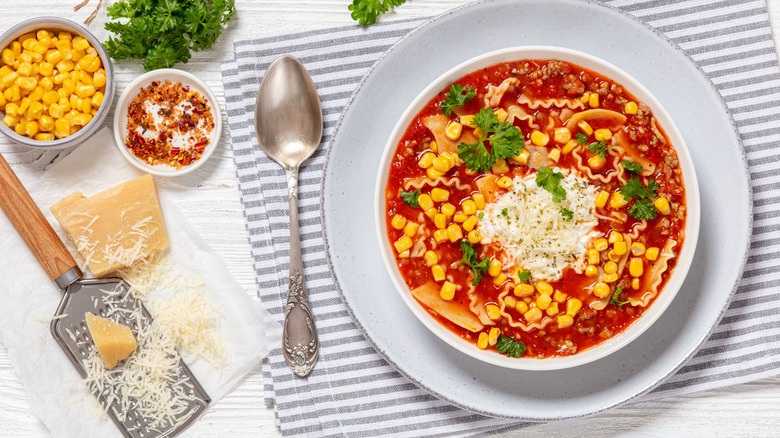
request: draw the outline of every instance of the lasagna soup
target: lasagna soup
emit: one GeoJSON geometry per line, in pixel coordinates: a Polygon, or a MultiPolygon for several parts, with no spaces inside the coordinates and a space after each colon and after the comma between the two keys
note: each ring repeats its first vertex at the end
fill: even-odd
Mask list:
{"type": "Polygon", "coordinates": [[[649,108],[618,83],[594,71],[556,60],[525,60],[494,65],[462,77],[442,91],[417,114],[407,128],[393,155],[385,192],[387,232],[399,270],[412,295],[436,320],[476,347],[512,357],[543,358],[575,354],[615,336],[643,314],[665,287],[683,243],[686,214],[684,185],[676,151],[649,108]]]}

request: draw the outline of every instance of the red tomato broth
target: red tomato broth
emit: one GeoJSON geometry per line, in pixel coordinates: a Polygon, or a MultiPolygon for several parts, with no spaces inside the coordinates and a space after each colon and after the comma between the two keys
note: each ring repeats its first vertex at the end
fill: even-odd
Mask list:
{"type": "MultiPolygon", "coordinates": [[[[684,240],[685,210],[685,193],[677,155],[661,127],[656,126],[662,140],[649,127],[651,111],[620,85],[605,76],[573,64],[556,61],[524,61],[500,64],[473,72],[454,82],[477,90],[476,97],[452,113],[449,120],[458,121],[460,115],[475,114],[484,106],[483,97],[489,84],[497,85],[509,77],[516,77],[520,84],[505,91],[499,107],[518,105],[534,116],[542,131],[555,107],[534,109],[516,102],[521,93],[536,99],[559,98],[577,100],[586,92],[599,93],[599,107],[624,114],[625,102],[636,102],[640,108],[637,114],[627,114],[623,128],[632,131],[631,143],[640,157],[656,164],[654,173],[641,177],[643,181],[655,180],[659,184],[658,197],[665,196],[672,207],[672,215],[658,214],[639,235],[638,240],[648,248],[663,248],[668,238],[676,240],[675,255],[679,254],[684,240]],[[546,75],[545,70],[565,70],[563,75],[546,75]]],[[[643,314],[656,298],[650,300],[647,307],[609,304],[600,311],[587,307],[594,295],[584,287],[593,283],[592,279],[567,267],[559,281],[548,281],[552,288],[584,303],[571,326],[559,329],[555,319],[544,328],[527,331],[512,327],[504,317],[495,322],[502,334],[522,342],[527,348],[525,357],[544,358],[574,354],[599,344],[621,332],[643,314]]],[[[425,239],[427,249],[431,249],[433,240],[430,235],[436,228],[432,218],[425,215],[421,208],[408,206],[399,195],[405,189],[404,184],[412,178],[426,178],[426,170],[418,165],[419,160],[429,149],[434,136],[421,122],[424,117],[441,113],[441,105],[449,89],[448,85],[417,114],[398,143],[390,168],[386,189],[386,218],[388,237],[391,245],[405,235],[404,231],[393,228],[390,223],[396,214],[424,225],[427,235],[415,237],[425,239]]],[[[461,263],[460,241],[436,243],[436,251],[450,281],[458,286],[453,301],[470,314],[467,291],[473,277],[471,269],[461,263]]],[[[408,287],[412,289],[435,280],[423,257],[400,258],[394,248],[397,266],[408,287]]],[[[476,182],[484,173],[467,172],[462,162],[446,173],[446,178],[458,178],[462,184],[471,186],[471,190],[460,190],[453,186],[437,185],[449,191],[449,202],[459,209],[463,201],[478,192],[476,182]]],[[[485,276],[474,291],[487,304],[499,304],[498,296],[508,284],[496,285],[486,271],[485,276]]],[[[624,224],[600,219],[596,228],[605,235],[612,230],[626,234],[641,222],[628,215],[624,224]]],[[[468,342],[476,342],[479,334],[468,331],[419,303],[441,324],[468,342]]],[[[528,166],[507,160],[510,176],[523,176],[537,172],[528,166]]],[[[624,184],[614,177],[609,183],[589,180],[598,189],[613,194],[624,184]]],[[[572,169],[580,176],[572,153],[562,154],[554,168],[572,169]]],[[[475,243],[479,259],[499,256],[493,246],[475,243]]],[[[515,120],[514,124],[522,133],[528,146],[532,130],[527,121],[515,120]]],[[[660,294],[674,269],[676,260],[672,257],[657,289],[660,294]]],[[[623,275],[609,289],[630,279],[627,262],[623,275]]],[[[587,159],[596,155],[582,147],[578,150],[587,166],[587,159]]],[[[553,141],[553,132],[549,131],[548,150],[564,146],[553,141]]],[[[604,175],[613,169],[609,156],[607,166],[592,173],[604,175]]],[[[524,318],[517,310],[506,308],[516,322],[524,318]]],[[[608,201],[605,207],[596,209],[599,214],[607,215],[612,210],[608,201]]],[[[423,184],[419,194],[430,194],[432,186],[423,184]]],[[[565,301],[559,304],[559,315],[564,315],[566,307],[565,301]]],[[[594,130],[605,127],[596,120],[590,125],[594,130]]],[[[641,288],[647,287],[646,274],[641,280],[641,288]]],[[[601,266],[606,261],[605,250],[601,255],[601,266]]],[[[652,262],[644,260],[645,273],[652,262]]],[[[614,210],[625,212],[627,206],[614,210]]],[[[486,325],[483,331],[487,332],[492,327],[486,325]]],[[[590,134],[588,143],[595,141],[590,134]]],[[[464,133],[471,128],[463,126],[464,133]]]]}

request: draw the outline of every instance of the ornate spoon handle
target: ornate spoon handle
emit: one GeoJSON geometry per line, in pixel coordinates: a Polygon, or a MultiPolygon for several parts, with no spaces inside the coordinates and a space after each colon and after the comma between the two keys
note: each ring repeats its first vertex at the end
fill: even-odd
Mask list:
{"type": "Polygon", "coordinates": [[[301,377],[307,376],[311,371],[318,358],[320,347],[315,324],[308,298],[308,293],[306,288],[301,251],[298,210],[298,168],[286,169],[288,188],[288,198],[290,214],[290,266],[289,285],[283,329],[283,353],[286,361],[295,374],[301,377]]]}

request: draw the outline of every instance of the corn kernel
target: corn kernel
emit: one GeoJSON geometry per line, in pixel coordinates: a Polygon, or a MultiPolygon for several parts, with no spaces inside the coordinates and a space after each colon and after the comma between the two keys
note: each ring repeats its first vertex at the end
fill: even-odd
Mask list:
{"type": "Polygon", "coordinates": [[[43,77],[39,82],[39,84],[45,91],[49,91],[53,89],[53,81],[51,77],[43,77]]]}
{"type": "Polygon", "coordinates": [[[512,187],[513,182],[511,177],[506,176],[501,176],[496,182],[497,185],[501,188],[507,189],[512,187]]]}
{"type": "Polygon", "coordinates": [[[603,282],[608,283],[613,283],[617,281],[618,279],[618,274],[614,273],[612,274],[605,274],[602,278],[603,282]]]}
{"type": "Polygon", "coordinates": [[[434,240],[438,243],[440,243],[444,242],[448,240],[448,236],[447,231],[446,229],[438,229],[433,232],[433,236],[434,240]]]}
{"type": "Polygon", "coordinates": [[[29,119],[33,119],[38,120],[43,114],[44,109],[44,105],[39,101],[32,101],[27,111],[27,116],[29,119]]]}
{"type": "Polygon", "coordinates": [[[485,198],[483,194],[481,193],[475,193],[471,196],[473,201],[474,201],[477,208],[477,209],[481,210],[485,208],[485,198]]]}
{"type": "Polygon", "coordinates": [[[456,207],[453,204],[449,203],[444,203],[440,208],[441,214],[442,212],[445,216],[449,217],[453,216],[456,211],[456,207]]]}
{"type": "Polygon", "coordinates": [[[74,50],[85,50],[90,47],[89,41],[85,38],[80,36],[77,36],[72,38],[72,46],[74,50]]]}
{"type": "Polygon", "coordinates": [[[640,242],[632,242],[631,247],[631,251],[632,255],[636,256],[640,256],[644,254],[646,250],[646,248],[644,244],[640,242]]]}
{"type": "Polygon", "coordinates": [[[569,140],[564,146],[562,149],[562,154],[567,154],[571,152],[574,148],[578,146],[578,144],[576,140],[569,140]]]}
{"type": "Polygon", "coordinates": [[[436,141],[432,141],[429,143],[429,147],[432,152],[437,153],[438,151],[438,145],[436,141]]]}
{"type": "Polygon", "coordinates": [[[481,332],[478,337],[477,346],[480,349],[484,350],[487,348],[489,341],[489,336],[486,332],[481,332]]]}
{"type": "Polygon", "coordinates": [[[438,264],[434,264],[431,268],[432,275],[435,281],[444,281],[446,277],[446,275],[444,267],[438,264]]]}
{"type": "Polygon", "coordinates": [[[405,235],[402,237],[394,243],[394,245],[398,253],[405,251],[409,249],[413,246],[413,242],[411,238],[405,235]]]}
{"type": "Polygon", "coordinates": [[[6,114],[3,119],[3,123],[8,127],[11,127],[16,125],[19,121],[19,117],[17,116],[13,116],[6,114]]]}
{"type": "Polygon", "coordinates": [[[574,324],[573,323],[574,321],[572,316],[567,314],[563,314],[565,315],[559,315],[557,318],[557,323],[558,329],[564,329],[569,327],[574,324]]]}
{"type": "Polygon", "coordinates": [[[54,65],[58,64],[63,59],[62,56],[61,52],[58,50],[55,50],[48,52],[45,59],[47,63],[54,65]]]}
{"type": "Polygon", "coordinates": [[[399,230],[403,229],[406,224],[407,220],[405,217],[399,214],[395,214],[391,220],[391,225],[394,229],[399,230]]]}
{"type": "Polygon", "coordinates": [[[405,234],[410,237],[414,237],[416,234],[419,228],[419,224],[415,222],[411,221],[408,221],[403,229],[404,233],[405,234]]]}
{"type": "Polygon", "coordinates": [[[430,195],[426,194],[420,194],[418,197],[418,204],[421,209],[426,210],[427,210],[434,207],[433,201],[430,195]]]}
{"type": "Polygon", "coordinates": [[[463,238],[463,234],[461,226],[457,224],[452,224],[447,227],[447,233],[450,241],[453,243],[463,238]]]}
{"type": "Polygon", "coordinates": [[[467,237],[469,242],[473,244],[475,244],[481,241],[482,237],[480,232],[476,229],[469,232],[467,237]]]}
{"type": "Polygon", "coordinates": [[[431,250],[427,250],[424,255],[424,259],[426,263],[426,266],[430,267],[438,263],[439,259],[439,258],[436,252],[431,250]]]}
{"type": "Polygon", "coordinates": [[[507,164],[505,159],[498,159],[491,169],[491,172],[498,175],[506,173],[510,170],[507,164]]]}
{"type": "Polygon", "coordinates": [[[478,222],[478,218],[477,217],[472,215],[462,224],[463,229],[467,232],[471,232],[476,227],[478,222]]]}
{"type": "Polygon", "coordinates": [[[101,64],[100,58],[90,54],[88,54],[79,60],[78,65],[85,71],[90,73],[94,73],[100,68],[101,64]]]}
{"type": "Polygon", "coordinates": [[[5,86],[10,86],[15,82],[18,77],[19,79],[19,75],[17,72],[13,72],[4,76],[0,79],[5,86]]]}
{"type": "Polygon", "coordinates": [[[580,102],[583,103],[587,104],[589,102],[590,92],[585,92],[579,99],[580,102]]]}
{"type": "Polygon", "coordinates": [[[19,105],[19,109],[17,110],[19,115],[24,115],[29,107],[30,103],[31,103],[29,99],[30,98],[25,98],[21,100],[21,104],[19,105]]]}
{"type": "Polygon", "coordinates": [[[95,92],[96,91],[94,86],[92,85],[78,85],[76,88],[76,93],[78,97],[84,99],[84,98],[92,96],[95,92]]]}
{"type": "Polygon", "coordinates": [[[633,278],[631,284],[632,289],[637,290],[640,288],[640,282],[639,278],[633,278]]]}
{"type": "Polygon", "coordinates": [[[553,148],[548,154],[548,159],[556,163],[559,161],[561,154],[561,150],[556,148],[553,148]]]}
{"type": "Polygon", "coordinates": [[[658,210],[661,214],[665,215],[669,215],[671,211],[670,209],[670,205],[668,201],[665,197],[660,197],[655,200],[653,204],[658,210]]]}
{"type": "Polygon", "coordinates": [[[584,120],[581,121],[577,123],[577,125],[582,131],[588,135],[589,135],[593,134],[593,130],[591,126],[584,120]]]}
{"type": "Polygon", "coordinates": [[[93,85],[98,89],[106,85],[107,80],[105,74],[97,72],[93,74],[93,85]]]}
{"type": "Polygon", "coordinates": [[[33,71],[33,66],[28,62],[24,62],[20,63],[16,70],[19,76],[26,77],[28,77],[32,75],[33,71]]]}
{"type": "Polygon", "coordinates": [[[39,133],[34,136],[35,140],[44,141],[52,141],[56,138],[55,137],[52,133],[39,133]]]}
{"type": "Polygon", "coordinates": [[[553,296],[554,301],[560,303],[561,303],[565,302],[567,298],[567,294],[564,293],[559,290],[556,290],[553,296]]]}
{"type": "Polygon", "coordinates": [[[636,102],[631,101],[627,103],[626,103],[624,107],[624,112],[629,115],[632,115],[636,114],[638,110],[638,106],[636,102]]]}
{"type": "Polygon", "coordinates": [[[73,116],[72,122],[72,126],[73,125],[85,126],[91,121],[92,117],[90,114],[78,113],[73,116]]]}
{"type": "Polygon", "coordinates": [[[600,256],[599,252],[595,249],[592,248],[588,250],[587,255],[587,259],[589,264],[594,265],[598,265],[600,262],[600,256]]]}
{"type": "Polygon", "coordinates": [[[0,54],[0,58],[4,64],[8,65],[12,65],[14,63],[15,59],[14,53],[8,48],[4,48],[0,54]]]}
{"type": "Polygon", "coordinates": [[[431,152],[425,152],[421,157],[418,162],[418,166],[421,168],[427,169],[427,168],[431,167],[433,161],[436,156],[431,152]]]}
{"type": "Polygon", "coordinates": [[[509,308],[514,308],[517,303],[517,302],[516,298],[510,295],[506,295],[503,299],[505,306],[509,308]]]}
{"type": "Polygon", "coordinates": [[[657,247],[651,247],[646,250],[645,255],[645,256],[649,261],[653,261],[657,260],[659,253],[659,248],[657,247]]]}
{"type": "Polygon", "coordinates": [[[619,255],[615,254],[614,250],[609,250],[607,254],[608,261],[609,260],[617,263],[621,258],[619,255]]]}
{"type": "Polygon", "coordinates": [[[24,133],[29,137],[33,137],[38,131],[38,123],[34,121],[28,121],[24,126],[24,133]]]}
{"type": "Polygon", "coordinates": [[[594,155],[594,156],[588,159],[588,165],[591,169],[598,170],[602,168],[603,168],[606,163],[606,158],[605,158],[600,155],[594,155]]]}
{"type": "Polygon", "coordinates": [[[398,258],[401,259],[406,259],[410,258],[411,254],[410,250],[406,250],[398,254],[398,258]]]}
{"type": "Polygon", "coordinates": [[[613,247],[614,251],[616,255],[621,256],[627,253],[627,245],[625,241],[614,242],[613,247]]]}
{"type": "Polygon", "coordinates": [[[609,129],[603,128],[594,131],[594,138],[598,141],[607,141],[611,139],[612,137],[612,133],[609,129]]]}
{"type": "Polygon", "coordinates": [[[439,156],[431,159],[432,168],[440,172],[446,173],[448,171],[452,168],[452,166],[447,158],[439,156]]]}
{"type": "Polygon", "coordinates": [[[545,311],[545,313],[549,316],[554,316],[558,315],[559,311],[559,303],[557,302],[552,302],[545,311]]]}
{"type": "Polygon", "coordinates": [[[605,273],[610,274],[618,273],[617,272],[618,268],[616,263],[612,261],[609,261],[605,263],[603,268],[605,273]]]}
{"type": "Polygon", "coordinates": [[[435,202],[446,202],[449,198],[449,191],[441,188],[436,187],[431,190],[431,195],[430,193],[431,199],[435,202]]]}
{"type": "Polygon", "coordinates": [[[5,110],[6,115],[11,116],[13,117],[19,115],[19,110],[18,112],[19,106],[15,103],[7,103],[5,110]]]}
{"type": "Polygon", "coordinates": [[[554,130],[554,141],[559,144],[564,144],[568,143],[571,139],[571,131],[567,128],[563,127],[559,127],[554,130]]]}
{"type": "Polygon", "coordinates": [[[527,164],[530,157],[530,153],[528,150],[524,149],[520,152],[520,154],[512,158],[512,160],[520,164],[527,164]]]}
{"type": "Polygon", "coordinates": [[[632,257],[629,262],[629,273],[634,277],[639,277],[643,275],[644,271],[644,267],[642,259],[638,257],[632,257]]]}
{"type": "Polygon", "coordinates": [[[501,315],[500,314],[500,310],[498,306],[494,304],[487,304],[485,307],[486,313],[489,319],[495,321],[499,319],[500,319],[501,315]]]}
{"type": "Polygon", "coordinates": [[[14,126],[14,128],[15,132],[20,135],[26,135],[25,130],[25,128],[26,122],[19,120],[21,121],[14,126]]]}
{"type": "Polygon", "coordinates": [[[501,333],[501,329],[495,327],[490,329],[488,337],[488,343],[491,347],[492,346],[496,345],[498,338],[501,333]]]}
{"type": "Polygon", "coordinates": [[[449,139],[455,141],[459,139],[461,135],[462,131],[462,125],[457,122],[451,121],[445,129],[445,136],[449,139]]]}
{"type": "Polygon", "coordinates": [[[456,289],[456,285],[446,280],[442,285],[439,295],[443,300],[448,301],[452,300],[454,297],[456,289]]]}
{"type": "Polygon", "coordinates": [[[537,297],[535,301],[538,308],[542,310],[546,310],[550,305],[552,301],[552,299],[550,295],[544,294],[542,294],[537,297]]]}
{"type": "Polygon", "coordinates": [[[56,64],[57,70],[62,73],[66,73],[72,71],[74,67],[74,63],[72,61],[65,59],[67,60],[63,60],[56,64]]]}
{"type": "Polygon", "coordinates": [[[500,273],[499,275],[493,278],[493,284],[497,286],[499,286],[503,284],[508,278],[508,276],[504,273],[500,273]]]}
{"type": "Polygon", "coordinates": [[[475,115],[461,115],[459,119],[461,124],[466,126],[475,127],[477,126],[473,124],[474,116],[475,115]]]}
{"type": "Polygon", "coordinates": [[[531,134],[530,138],[532,143],[537,146],[546,146],[549,142],[549,135],[543,132],[536,130],[534,130],[531,134]]]}
{"type": "Polygon", "coordinates": [[[594,265],[587,265],[585,271],[586,276],[591,277],[597,276],[599,272],[598,269],[599,268],[594,265]]]}
{"type": "Polygon", "coordinates": [[[429,178],[434,180],[444,175],[446,173],[440,171],[436,169],[433,166],[426,169],[426,173],[429,178]]]}
{"type": "Polygon", "coordinates": [[[599,106],[599,95],[596,93],[591,93],[589,97],[589,106],[592,108],[598,108],[599,106]]]}
{"type": "Polygon", "coordinates": [[[543,295],[550,295],[554,292],[552,287],[548,282],[544,281],[540,281],[536,283],[535,287],[538,292],[543,295]]]}
{"type": "Polygon", "coordinates": [[[468,219],[469,215],[467,215],[463,212],[462,211],[458,211],[453,217],[453,221],[457,223],[463,223],[468,219]]]}
{"type": "Polygon", "coordinates": [[[597,208],[603,208],[606,204],[609,197],[609,193],[605,190],[601,190],[597,195],[595,199],[594,203],[597,208]]]}
{"type": "Polygon", "coordinates": [[[64,117],[65,111],[63,107],[56,103],[54,103],[49,105],[49,115],[54,118],[57,119],[64,117]]]}
{"type": "Polygon", "coordinates": [[[628,202],[619,191],[612,193],[609,203],[611,209],[616,209],[621,208],[625,206],[628,202]]]}
{"type": "Polygon", "coordinates": [[[434,224],[438,229],[442,229],[447,227],[448,220],[446,215],[442,213],[437,213],[434,217],[434,224]]]}
{"type": "Polygon", "coordinates": [[[524,297],[532,295],[535,291],[534,286],[524,283],[520,283],[522,284],[517,284],[514,288],[514,294],[519,297],[524,297]]]}
{"type": "Polygon", "coordinates": [[[609,243],[610,243],[614,244],[615,242],[622,241],[624,240],[623,235],[619,232],[613,230],[609,235],[608,238],[609,243]]]}
{"type": "Polygon", "coordinates": [[[499,108],[494,111],[494,112],[499,122],[503,122],[507,120],[508,116],[508,114],[504,109],[500,108],[499,108]]]}
{"type": "Polygon", "coordinates": [[[593,290],[593,294],[596,296],[600,298],[604,298],[610,295],[611,291],[609,286],[605,283],[603,282],[599,282],[594,285],[593,290]]]}
{"type": "Polygon", "coordinates": [[[542,317],[542,310],[537,307],[535,307],[530,309],[526,312],[523,315],[527,322],[531,323],[538,322],[542,317]]]}
{"type": "Polygon", "coordinates": [[[529,307],[527,303],[523,301],[517,301],[515,308],[520,314],[525,314],[529,309],[529,307]]]}
{"type": "Polygon", "coordinates": [[[495,258],[490,260],[488,268],[488,274],[493,277],[495,277],[499,275],[503,266],[501,261],[495,258]]]}

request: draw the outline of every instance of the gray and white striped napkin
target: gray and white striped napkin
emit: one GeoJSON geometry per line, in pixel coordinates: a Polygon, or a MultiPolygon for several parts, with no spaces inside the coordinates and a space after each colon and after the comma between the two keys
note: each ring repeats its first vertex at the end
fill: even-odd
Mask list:
{"type": "MultiPolygon", "coordinates": [[[[433,397],[393,370],[371,347],[348,315],[328,270],[319,207],[320,188],[325,152],[338,119],[357,84],[379,57],[401,37],[428,20],[416,19],[376,25],[367,30],[352,26],[283,35],[234,43],[235,59],[222,65],[230,135],[259,287],[259,296],[266,309],[281,323],[286,292],[289,254],[286,181],[280,167],[260,152],[254,137],[252,120],[256,89],[266,68],[275,57],[288,52],[303,61],[316,82],[323,105],[325,124],[324,144],[302,170],[300,185],[302,246],[308,284],[322,343],[322,357],[309,379],[296,379],[286,366],[279,348],[271,351],[264,367],[268,403],[275,406],[278,423],[284,436],[460,435],[493,432],[522,425],[466,412],[433,397]]],[[[666,397],[746,382],[780,374],[780,126],[780,72],[764,0],[615,0],[605,2],[631,13],[658,29],[688,52],[714,82],[732,112],[747,151],[754,196],[754,225],[752,247],[738,292],[722,322],[695,357],[667,381],[640,400],[666,397]]],[[[269,345],[280,345],[280,333],[270,333],[269,345]]]]}

